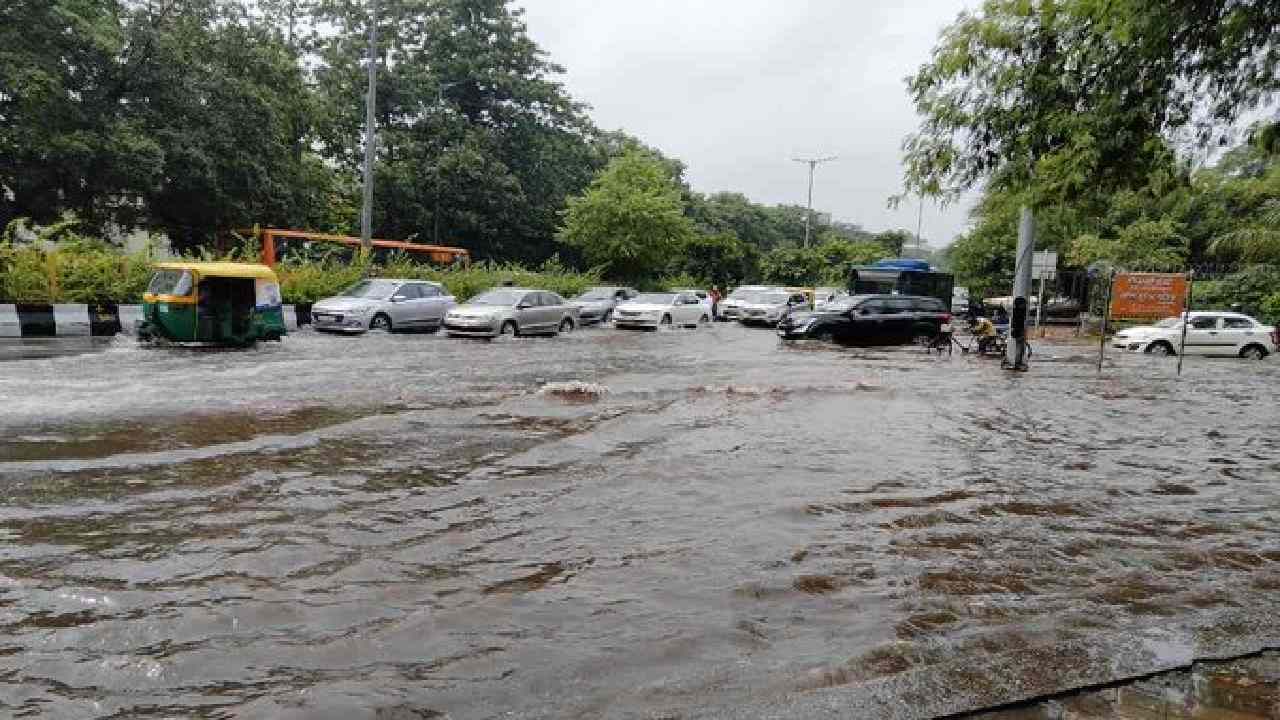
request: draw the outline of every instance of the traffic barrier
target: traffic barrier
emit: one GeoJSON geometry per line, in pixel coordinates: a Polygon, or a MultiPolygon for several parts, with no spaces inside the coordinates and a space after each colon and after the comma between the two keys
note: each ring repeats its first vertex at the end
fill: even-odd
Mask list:
{"type": "MultiPolygon", "coordinates": [[[[138,305],[92,304],[21,304],[0,304],[0,338],[74,337],[79,336],[110,337],[122,332],[131,333],[142,316],[142,307],[138,305]]],[[[310,304],[283,306],[287,329],[294,330],[311,323],[310,304]]]]}

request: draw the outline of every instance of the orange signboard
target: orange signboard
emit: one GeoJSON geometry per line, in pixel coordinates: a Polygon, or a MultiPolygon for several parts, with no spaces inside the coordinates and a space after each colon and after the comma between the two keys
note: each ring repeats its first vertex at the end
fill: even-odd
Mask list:
{"type": "Polygon", "coordinates": [[[1115,275],[1112,293],[1111,317],[1122,319],[1148,319],[1178,316],[1184,311],[1187,289],[1187,278],[1182,274],[1138,273],[1124,273],[1115,275]]]}

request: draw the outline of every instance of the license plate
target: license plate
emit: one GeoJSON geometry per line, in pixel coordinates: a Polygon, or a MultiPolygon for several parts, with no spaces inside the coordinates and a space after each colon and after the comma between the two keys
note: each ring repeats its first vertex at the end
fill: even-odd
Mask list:
{"type": "Polygon", "coordinates": [[[940,332],[944,333],[948,333],[952,332],[952,324],[943,324],[940,328],[940,332]]]}
{"type": "Polygon", "coordinates": [[[327,322],[336,320],[336,316],[327,314],[316,314],[315,317],[318,320],[327,322]]]}

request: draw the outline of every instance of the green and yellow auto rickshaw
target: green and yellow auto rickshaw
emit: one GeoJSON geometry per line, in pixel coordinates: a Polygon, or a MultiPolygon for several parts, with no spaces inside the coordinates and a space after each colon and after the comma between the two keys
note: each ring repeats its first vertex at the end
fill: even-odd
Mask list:
{"type": "Polygon", "coordinates": [[[177,261],[157,263],[143,300],[143,319],[138,323],[137,334],[141,340],[212,346],[246,347],[262,340],[278,340],[286,334],[279,282],[274,272],[264,265],[226,262],[198,262],[177,261]]]}

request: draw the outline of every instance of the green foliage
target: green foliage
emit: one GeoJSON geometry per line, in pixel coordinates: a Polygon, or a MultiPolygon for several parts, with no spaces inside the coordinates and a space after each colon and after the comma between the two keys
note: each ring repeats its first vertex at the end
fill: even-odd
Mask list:
{"type": "Polygon", "coordinates": [[[764,280],[769,283],[788,286],[814,285],[829,267],[827,260],[817,248],[778,248],[764,255],[761,262],[761,270],[764,280]]]}
{"type": "Polygon", "coordinates": [[[143,223],[166,231],[176,249],[188,249],[209,241],[219,232],[257,222],[268,224],[307,224],[317,207],[308,198],[332,171],[303,152],[309,106],[299,55],[284,44],[275,29],[241,3],[212,0],[157,4],[115,0],[93,3],[78,0],[8,3],[0,11],[0,173],[0,184],[13,193],[0,192],[0,223],[19,215],[47,224],[72,211],[93,232],[112,224],[128,229],[143,223]]]}
{"type": "Polygon", "coordinates": [[[1078,200],[1081,196],[1141,185],[1154,167],[1167,162],[1169,152],[1161,137],[1197,120],[1197,109],[1211,108],[1210,121],[1229,120],[1280,87],[1280,53],[1276,52],[1275,28],[1280,25],[1280,6],[1271,0],[1172,0],[1150,3],[1097,0],[986,0],[978,12],[966,12],[944,31],[930,61],[908,80],[909,91],[923,120],[921,128],[904,142],[908,192],[952,197],[986,179],[996,189],[1031,189],[1033,205],[1078,200]]]}
{"type": "MultiPolygon", "coordinates": [[[[664,291],[680,289],[709,289],[713,285],[719,284],[706,278],[687,273],[678,273],[680,274],[665,275],[652,284],[643,284],[641,289],[648,290],[664,291]]],[[[719,285],[722,290],[728,286],[719,285]]]]}
{"type": "Polygon", "coordinates": [[[1280,322],[1280,306],[1276,303],[1280,294],[1280,266],[1259,265],[1251,267],[1218,280],[1195,282],[1193,304],[1196,309],[1215,310],[1227,310],[1234,304],[1239,304],[1242,312],[1257,316],[1267,322],[1280,322]]]}
{"type": "Polygon", "coordinates": [[[904,249],[908,244],[914,241],[914,236],[906,230],[899,229],[886,231],[874,235],[872,239],[883,247],[890,257],[901,257],[904,249]]]}
{"type": "Polygon", "coordinates": [[[0,301],[42,303],[80,302],[85,303],[139,303],[150,276],[150,260],[145,254],[125,255],[115,250],[95,247],[88,243],[69,243],[52,251],[33,245],[19,247],[9,243],[0,243],[0,301]]]}
{"type": "Polygon", "coordinates": [[[1187,255],[1186,240],[1179,232],[1174,222],[1168,219],[1153,221],[1139,221],[1121,229],[1116,237],[1107,239],[1091,234],[1081,235],[1071,241],[1066,257],[1067,264],[1076,267],[1085,267],[1101,261],[1127,269],[1154,271],[1176,271],[1186,267],[1187,255]]]}
{"type": "Polygon", "coordinates": [[[669,266],[668,272],[701,279],[704,285],[717,285],[724,287],[738,284],[757,275],[759,271],[759,254],[755,247],[741,241],[733,233],[722,233],[714,235],[693,234],[685,242],[678,255],[678,259],[669,266]]]}
{"type": "Polygon", "coordinates": [[[681,247],[690,240],[694,232],[692,223],[683,213],[683,202],[678,184],[658,159],[642,151],[630,150],[611,162],[595,179],[583,195],[569,199],[561,239],[567,244],[580,250],[589,264],[602,268],[606,276],[634,282],[657,273],[681,247]]]}

